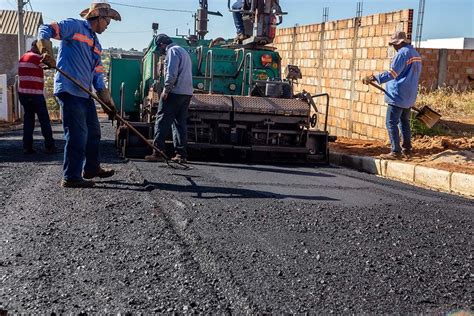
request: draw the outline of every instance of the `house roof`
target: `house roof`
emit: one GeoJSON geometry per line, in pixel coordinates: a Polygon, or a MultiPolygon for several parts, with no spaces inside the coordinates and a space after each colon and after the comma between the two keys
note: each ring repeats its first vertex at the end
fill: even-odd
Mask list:
{"type": "MultiPolygon", "coordinates": [[[[9,34],[14,35],[18,34],[18,16],[17,11],[11,10],[0,10],[0,34],[9,34]]],[[[25,35],[33,36],[37,35],[39,25],[43,24],[42,12],[25,11],[23,18],[24,22],[25,35]]]]}

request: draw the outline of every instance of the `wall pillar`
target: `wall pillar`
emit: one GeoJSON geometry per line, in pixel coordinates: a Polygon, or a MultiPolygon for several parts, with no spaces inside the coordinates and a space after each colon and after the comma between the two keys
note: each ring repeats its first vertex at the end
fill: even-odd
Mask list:
{"type": "Polygon", "coordinates": [[[448,65],[448,50],[446,49],[440,49],[439,52],[438,76],[437,81],[437,88],[441,88],[445,86],[446,82],[447,71],[448,65]]]}

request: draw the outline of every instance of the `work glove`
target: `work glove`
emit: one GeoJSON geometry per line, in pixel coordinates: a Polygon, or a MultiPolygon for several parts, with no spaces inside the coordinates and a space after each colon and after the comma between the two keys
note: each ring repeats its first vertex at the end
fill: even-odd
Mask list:
{"type": "Polygon", "coordinates": [[[105,107],[102,103],[101,106],[104,112],[108,115],[109,119],[113,120],[117,112],[113,99],[111,97],[109,90],[106,88],[102,89],[104,90],[97,91],[97,95],[102,102],[106,105],[105,107]]]}
{"type": "Polygon", "coordinates": [[[376,81],[376,79],[374,75],[369,75],[371,76],[365,76],[367,77],[363,78],[362,82],[367,85],[374,81],[376,81]]]}
{"type": "Polygon", "coordinates": [[[43,39],[41,39],[37,41],[37,47],[39,51],[42,56],[41,63],[42,63],[47,66],[46,69],[51,68],[55,68],[56,66],[56,61],[54,57],[52,46],[52,42],[49,40],[43,39]]]}

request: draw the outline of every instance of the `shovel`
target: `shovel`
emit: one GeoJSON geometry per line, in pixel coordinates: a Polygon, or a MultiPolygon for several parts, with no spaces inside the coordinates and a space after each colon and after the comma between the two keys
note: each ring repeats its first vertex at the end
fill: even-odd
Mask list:
{"type": "MultiPolygon", "coordinates": [[[[411,107],[417,113],[415,117],[417,119],[427,126],[429,128],[431,128],[438,123],[441,117],[441,115],[429,107],[425,105],[420,109],[415,107],[411,107]]],[[[369,84],[381,91],[387,94],[386,90],[384,89],[380,86],[373,82],[370,82],[369,84]]]]}
{"type": "MultiPolygon", "coordinates": [[[[170,160],[168,156],[161,150],[157,148],[154,144],[150,143],[146,137],[144,136],[119,114],[115,114],[116,119],[121,122],[125,125],[135,134],[141,139],[143,140],[146,145],[160,154],[164,158],[166,163],[169,167],[174,168],[174,167],[170,165],[170,160]]],[[[83,86],[83,85],[70,75],[57,67],[53,67],[53,68],[75,84],[78,87],[92,98],[99,103],[104,107],[111,110],[109,106],[106,104],[93,93],[88,89],[83,86]]],[[[190,167],[182,163],[176,162],[172,162],[179,165],[185,169],[190,169],[190,167]]]]}

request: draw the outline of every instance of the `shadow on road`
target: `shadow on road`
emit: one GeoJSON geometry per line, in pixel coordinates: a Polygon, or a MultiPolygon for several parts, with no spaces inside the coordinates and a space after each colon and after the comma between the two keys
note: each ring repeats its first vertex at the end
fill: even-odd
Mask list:
{"type": "MultiPolygon", "coordinates": [[[[36,154],[23,154],[22,141],[12,140],[0,140],[0,163],[5,163],[12,162],[16,163],[27,162],[58,162],[63,160],[63,153],[59,152],[54,154],[47,154],[43,152],[43,142],[34,141],[34,149],[36,150],[36,154]]],[[[61,141],[57,141],[56,144],[60,151],[62,151],[63,144],[61,141]]]]}
{"type": "Polygon", "coordinates": [[[96,185],[94,189],[116,190],[133,191],[141,192],[158,190],[163,191],[186,193],[195,193],[197,199],[208,199],[229,198],[233,199],[252,198],[285,199],[291,198],[312,201],[339,201],[339,199],[313,195],[309,196],[302,195],[282,194],[267,191],[230,187],[204,186],[197,185],[190,177],[187,177],[191,184],[192,185],[184,185],[165,183],[161,183],[144,181],[143,183],[132,183],[124,181],[113,180],[105,181],[95,181],[96,185]]]}
{"type": "Polygon", "coordinates": [[[191,185],[184,185],[164,183],[154,183],[150,182],[149,185],[152,185],[154,188],[162,191],[179,192],[195,193],[197,199],[216,199],[221,198],[240,199],[257,198],[280,199],[287,199],[289,198],[307,200],[315,200],[338,201],[337,199],[321,196],[307,196],[301,195],[281,194],[265,191],[231,187],[203,186],[198,185],[193,181],[191,180],[191,185]]]}
{"type": "MultiPolygon", "coordinates": [[[[335,177],[335,175],[319,172],[311,172],[291,169],[289,168],[296,167],[306,167],[310,168],[315,166],[313,165],[304,164],[291,166],[289,165],[281,165],[257,166],[245,165],[237,164],[239,165],[223,164],[216,164],[201,162],[192,162],[191,165],[199,165],[219,168],[223,168],[243,170],[247,170],[259,172],[267,172],[284,174],[304,176],[319,177],[326,177],[328,178],[335,177]]],[[[332,167],[328,166],[325,166],[326,169],[332,167]]]]}
{"type": "MultiPolygon", "coordinates": [[[[7,163],[12,162],[16,163],[27,162],[62,162],[64,153],[63,152],[65,142],[61,139],[56,139],[55,142],[58,152],[54,154],[48,154],[44,153],[44,140],[35,132],[33,147],[36,151],[36,154],[23,154],[23,146],[22,139],[18,137],[12,138],[0,138],[0,163],[7,163]]],[[[118,157],[115,153],[114,141],[110,140],[102,140],[100,146],[102,154],[101,161],[106,164],[124,163],[122,159],[118,157]]],[[[5,132],[2,136],[9,136],[5,132]]]]}

